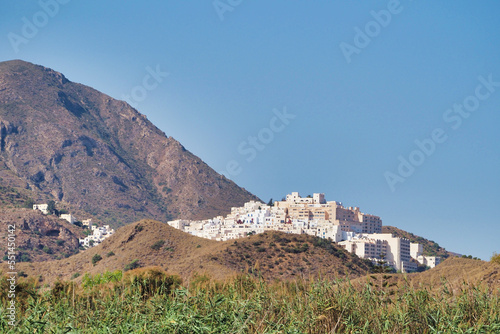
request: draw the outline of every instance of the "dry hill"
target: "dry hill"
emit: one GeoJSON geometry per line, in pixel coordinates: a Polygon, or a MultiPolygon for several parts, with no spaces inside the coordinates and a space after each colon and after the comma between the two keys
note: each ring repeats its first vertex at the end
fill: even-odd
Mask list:
{"type": "Polygon", "coordinates": [[[0,185],[31,191],[28,195],[39,201],[56,200],[69,207],[87,213],[81,219],[94,217],[115,227],[136,221],[143,218],[151,218],[163,221],[177,217],[188,218],[208,218],[229,212],[230,207],[239,206],[256,197],[216,172],[172,138],[167,136],[136,110],[125,102],[116,100],[87,86],[71,82],[62,74],[50,69],[19,60],[0,62],[0,185]]]}
{"type": "MultiPolygon", "coordinates": [[[[65,259],[38,263],[19,263],[17,270],[32,276],[40,276],[40,280],[46,283],[51,283],[58,279],[67,280],[88,272],[93,274],[122,269],[136,261],[139,266],[158,266],[172,273],[179,273],[185,280],[197,273],[201,274],[206,273],[216,279],[224,279],[243,272],[252,272],[256,275],[262,275],[266,280],[318,276],[333,278],[346,276],[357,277],[368,272],[369,266],[366,262],[323,240],[304,235],[291,235],[280,232],[275,232],[256,235],[236,241],[219,242],[192,236],[162,223],[149,220],[145,220],[120,228],[114,235],[95,247],[65,259]],[[96,262],[95,266],[91,263],[94,256],[103,258],[96,262]]],[[[5,263],[0,268],[5,272],[5,263]]]]}
{"type": "Polygon", "coordinates": [[[441,264],[430,270],[417,274],[410,274],[408,276],[412,283],[416,286],[421,284],[431,286],[437,285],[443,281],[443,280],[455,288],[459,288],[463,282],[477,284],[483,283],[484,284],[500,288],[500,265],[490,262],[485,261],[454,257],[450,257],[441,264]]]}

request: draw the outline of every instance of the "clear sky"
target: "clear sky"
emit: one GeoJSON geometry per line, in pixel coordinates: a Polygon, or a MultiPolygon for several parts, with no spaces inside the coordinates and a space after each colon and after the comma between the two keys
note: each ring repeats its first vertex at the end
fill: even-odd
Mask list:
{"type": "Polygon", "coordinates": [[[500,252],[500,219],[496,212],[500,205],[500,3],[494,0],[474,1],[273,1],[255,0],[179,1],[75,1],[61,0],[23,1],[5,0],[0,3],[0,60],[21,59],[52,68],[65,74],[69,80],[89,85],[117,99],[127,99],[156,125],[214,168],[264,200],[280,199],[289,192],[299,191],[303,196],[324,191],[328,200],[337,200],[348,206],[359,206],[363,212],[381,216],[384,224],[396,226],[435,241],[449,250],[489,259],[494,251],[500,252]]]}

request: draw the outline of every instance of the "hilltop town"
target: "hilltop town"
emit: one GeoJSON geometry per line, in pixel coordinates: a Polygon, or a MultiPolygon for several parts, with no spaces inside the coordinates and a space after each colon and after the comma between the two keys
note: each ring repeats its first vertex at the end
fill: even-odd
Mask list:
{"type": "Polygon", "coordinates": [[[266,204],[256,201],[246,202],[243,207],[233,207],[230,214],[225,217],[221,216],[205,220],[180,220],[168,221],[169,225],[195,236],[218,241],[223,241],[242,238],[251,235],[273,230],[288,233],[313,235],[337,243],[350,252],[355,254],[361,258],[370,259],[373,263],[389,266],[400,272],[409,272],[416,271],[419,265],[432,268],[440,263],[440,257],[434,256],[423,256],[422,244],[412,243],[407,239],[394,236],[388,233],[382,233],[382,221],[380,217],[374,215],[361,212],[359,207],[344,207],[341,202],[331,201],[326,201],[323,193],[316,193],[303,199],[298,192],[292,192],[282,200],[266,204]]]}

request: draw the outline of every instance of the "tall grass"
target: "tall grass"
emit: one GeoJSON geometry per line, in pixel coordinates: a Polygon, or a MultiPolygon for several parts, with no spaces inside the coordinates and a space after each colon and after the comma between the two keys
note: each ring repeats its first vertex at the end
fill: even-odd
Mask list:
{"type": "MultiPolygon", "coordinates": [[[[500,333],[500,291],[469,284],[451,287],[444,283],[439,287],[427,288],[423,287],[413,288],[407,283],[389,284],[389,276],[379,275],[368,278],[366,284],[353,285],[348,281],[318,280],[268,283],[248,276],[239,276],[227,282],[215,281],[205,276],[198,276],[183,285],[178,277],[168,275],[157,268],[128,272],[117,282],[118,275],[102,275],[85,289],[70,282],[58,282],[51,290],[41,291],[32,280],[20,285],[17,300],[19,309],[17,326],[11,329],[3,315],[7,304],[6,296],[2,295],[0,331],[4,333],[279,333],[500,333]],[[108,282],[103,277],[113,277],[108,282]]],[[[1,293],[6,290],[6,282],[4,277],[0,282],[1,293]]]]}

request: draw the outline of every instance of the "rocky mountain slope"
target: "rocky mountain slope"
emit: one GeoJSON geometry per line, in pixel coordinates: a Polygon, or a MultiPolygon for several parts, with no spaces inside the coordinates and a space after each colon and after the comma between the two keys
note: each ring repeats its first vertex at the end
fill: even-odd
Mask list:
{"type": "MultiPolygon", "coordinates": [[[[9,226],[15,225],[16,262],[26,262],[31,261],[35,262],[53,260],[68,257],[79,252],[79,243],[78,238],[84,238],[83,229],[67,222],[52,215],[43,215],[39,210],[10,208],[11,209],[0,209],[0,230],[7,231],[9,226]]],[[[7,253],[7,233],[2,233],[0,245],[0,254],[2,257],[7,253]]]]}
{"type": "Polygon", "coordinates": [[[142,218],[152,218],[162,221],[175,218],[206,218],[228,213],[231,206],[239,206],[256,197],[217,173],[175,140],[167,136],[127,103],[116,100],[89,87],[69,81],[62,74],[47,68],[18,60],[0,63],[0,181],[2,185],[30,191],[33,198],[38,201],[54,200],[86,213],[81,219],[94,217],[115,227],[136,221],[142,218]]]}

